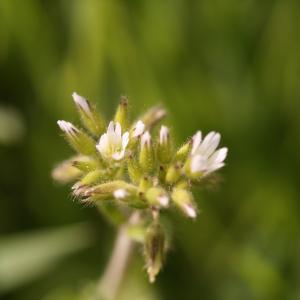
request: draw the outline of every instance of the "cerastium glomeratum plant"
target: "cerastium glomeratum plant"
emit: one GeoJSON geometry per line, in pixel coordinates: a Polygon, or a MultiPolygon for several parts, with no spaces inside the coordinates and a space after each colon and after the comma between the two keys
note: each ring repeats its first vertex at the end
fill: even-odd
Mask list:
{"type": "Polygon", "coordinates": [[[114,117],[108,124],[89,101],[73,92],[73,98],[82,122],[83,128],[76,126],[69,122],[61,120],[57,122],[70,146],[76,151],[77,155],[63,162],[54,169],[53,176],[56,180],[64,182],[76,181],[72,188],[72,193],[76,199],[83,203],[93,204],[115,225],[119,228],[119,233],[111,259],[99,285],[100,293],[106,294],[106,299],[112,299],[120,282],[131,248],[132,240],[143,244],[145,263],[150,282],[154,281],[162,266],[167,248],[166,233],[160,217],[161,212],[176,207],[187,217],[193,219],[197,218],[197,206],[191,190],[194,184],[199,185],[214,172],[223,167],[227,152],[227,148],[221,148],[217,150],[220,140],[220,134],[212,131],[205,136],[199,131],[185,143],[176,148],[168,127],[161,125],[157,133],[153,135],[153,130],[165,116],[165,110],[160,106],[153,107],[133,123],[129,122],[128,105],[128,100],[123,96],[114,117]]]}

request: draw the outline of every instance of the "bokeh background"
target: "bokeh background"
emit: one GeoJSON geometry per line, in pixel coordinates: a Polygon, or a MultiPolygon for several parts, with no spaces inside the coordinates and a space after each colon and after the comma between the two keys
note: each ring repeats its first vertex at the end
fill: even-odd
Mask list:
{"type": "Polygon", "coordinates": [[[203,0],[195,1],[173,0],[130,1],[104,0],[63,0],[59,1],[17,0],[0,0],[0,162],[0,295],[7,300],[75,300],[81,289],[97,278],[103,269],[113,242],[114,230],[91,208],[72,202],[68,188],[55,184],[50,175],[53,166],[72,153],[58,133],[56,119],[77,120],[70,94],[75,91],[98,103],[98,107],[109,117],[112,113],[121,94],[129,97],[134,117],[148,107],[157,103],[163,103],[169,112],[169,123],[176,134],[178,145],[200,128],[203,132],[216,130],[222,133],[222,144],[230,148],[227,165],[221,172],[223,178],[217,188],[197,190],[198,202],[202,213],[194,223],[178,215],[171,217],[175,227],[172,248],[163,271],[155,285],[148,285],[141,259],[137,258],[128,277],[122,299],[206,299],[210,300],[255,299],[300,299],[300,187],[299,182],[300,156],[300,36],[300,2],[296,0],[203,0]]]}

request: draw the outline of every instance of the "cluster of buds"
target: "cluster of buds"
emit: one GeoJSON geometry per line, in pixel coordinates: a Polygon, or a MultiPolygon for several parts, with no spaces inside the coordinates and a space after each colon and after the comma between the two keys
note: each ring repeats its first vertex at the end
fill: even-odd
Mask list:
{"type": "Polygon", "coordinates": [[[227,154],[227,148],[221,148],[217,150],[220,140],[220,133],[210,132],[203,139],[200,130],[179,148],[175,147],[168,127],[162,125],[156,134],[152,134],[155,127],[165,116],[165,111],[160,105],[153,108],[131,124],[129,120],[128,100],[122,97],[113,120],[107,124],[94,105],[74,92],[73,98],[82,122],[84,129],[77,127],[69,122],[61,120],[57,122],[65,137],[77,155],[58,165],[53,172],[53,177],[57,180],[64,182],[75,182],[72,188],[73,195],[83,203],[95,204],[112,221],[119,224],[128,220],[133,211],[140,211],[145,229],[142,241],[144,248],[147,270],[152,283],[161,268],[164,255],[166,250],[165,231],[160,221],[160,212],[176,206],[187,218],[196,219],[198,209],[191,190],[193,184],[200,182],[222,167],[227,154]]]}

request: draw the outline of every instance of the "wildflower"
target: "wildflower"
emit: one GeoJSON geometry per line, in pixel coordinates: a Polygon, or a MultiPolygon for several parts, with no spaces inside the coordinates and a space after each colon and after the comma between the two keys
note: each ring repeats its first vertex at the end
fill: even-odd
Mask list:
{"type": "Polygon", "coordinates": [[[99,142],[96,146],[98,150],[101,154],[104,159],[111,159],[111,158],[117,161],[118,161],[124,158],[126,148],[129,142],[129,132],[125,132],[122,136],[122,131],[121,126],[118,122],[116,123],[115,124],[112,120],[108,125],[107,133],[104,133],[100,138],[99,142]]]}
{"type": "Polygon", "coordinates": [[[204,176],[209,174],[219,169],[225,165],[224,161],[227,155],[228,149],[224,147],[216,151],[215,151],[219,144],[221,138],[220,134],[213,131],[206,135],[206,136],[202,142],[202,135],[199,130],[193,137],[193,141],[191,153],[190,169],[191,173],[197,174],[201,174],[204,176]]]}

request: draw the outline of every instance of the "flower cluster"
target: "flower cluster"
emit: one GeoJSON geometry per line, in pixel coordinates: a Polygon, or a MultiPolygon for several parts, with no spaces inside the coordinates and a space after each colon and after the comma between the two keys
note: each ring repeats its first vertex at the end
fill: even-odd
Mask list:
{"type": "Polygon", "coordinates": [[[129,123],[128,104],[127,98],[122,98],[112,121],[107,124],[94,105],[74,92],[73,97],[85,131],[66,121],[57,122],[66,139],[78,154],[57,166],[53,172],[53,177],[61,182],[75,181],[71,191],[81,202],[95,204],[113,223],[118,224],[126,222],[133,211],[140,211],[143,221],[140,225],[145,229],[143,236],[139,240],[143,242],[147,269],[150,281],[154,280],[161,267],[165,250],[165,233],[159,217],[161,211],[175,206],[186,216],[193,219],[197,217],[197,206],[191,190],[194,183],[198,183],[222,167],[227,154],[227,148],[216,149],[220,142],[220,133],[210,132],[203,139],[200,131],[178,148],[175,147],[169,128],[163,125],[159,128],[157,134],[152,134],[155,127],[165,116],[165,110],[159,106],[152,108],[132,124],[129,123]]]}

